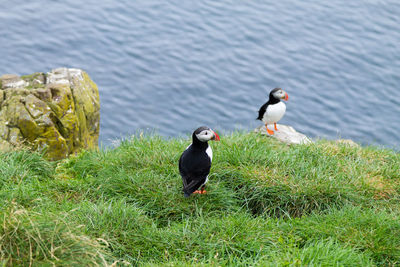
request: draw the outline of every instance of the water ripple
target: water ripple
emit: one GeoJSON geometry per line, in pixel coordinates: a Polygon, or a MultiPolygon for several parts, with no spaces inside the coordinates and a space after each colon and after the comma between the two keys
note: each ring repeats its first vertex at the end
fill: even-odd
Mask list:
{"type": "Polygon", "coordinates": [[[205,0],[189,2],[175,0],[131,1],[50,1],[42,0],[31,2],[17,0],[12,4],[4,4],[0,12],[0,29],[1,73],[26,74],[62,66],[84,68],[99,86],[101,101],[101,141],[107,144],[110,140],[133,134],[140,130],[154,130],[164,136],[185,136],[198,125],[206,124],[223,132],[239,129],[251,129],[259,124],[256,119],[258,107],[266,101],[269,90],[277,86],[285,88],[290,93],[287,114],[282,121],[314,137],[337,138],[351,138],[359,142],[385,145],[399,148],[400,112],[400,16],[400,3],[391,0],[357,2],[341,0],[317,2],[308,0],[304,1],[246,2],[205,0]]]}

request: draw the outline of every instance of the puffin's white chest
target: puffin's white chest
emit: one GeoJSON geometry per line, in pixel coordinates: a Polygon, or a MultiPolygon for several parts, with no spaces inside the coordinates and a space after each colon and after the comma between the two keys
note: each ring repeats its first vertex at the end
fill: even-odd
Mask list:
{"type": "Polygon", "coordinates": [[[268,106],[262,120],[264,123],[268,123],[269,124],[278,122],[284,115],[286,110],[286,105],[282,102],[280,102],[276,104],[268,105],[268,106]]]}
{"type": "MultiPolygon", "coordinates": [[[[206,152],[210,159],[211,162],[212,160],[213,154],[212,150],[210,146],[208,146],[208,149],[207,147],[206,152]]],[[[206,179],[203,185],[205,185],[208,181],[208,175],[207,175],[206,179]]]]}
{"type": "Polygon", "coordinates": [[[206,152],[212,162],[213,153],[212,150],[210,146],[208,146],[208,149],[207,147],[206,152]]]}

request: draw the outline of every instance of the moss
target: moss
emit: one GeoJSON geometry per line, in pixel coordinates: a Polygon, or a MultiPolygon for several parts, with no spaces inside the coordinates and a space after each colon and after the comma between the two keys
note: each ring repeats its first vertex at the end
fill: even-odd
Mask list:
{"type": "Polygon", "coordinates": [[[73,80],[74,84],[73,92],[76,110],[76,114],[78,119],[79,129],[79,134],[80,146],[91,148],[96,148],[98,143],[99,123],[99,113],[100,109],[98,89],[96,85],[89,77],[86,72],[82,72],[83,81],[81,81],[76,78],[73,80]]]}
{"type": "Polygon", "coordinates": [[[75,152],[77,151],[81,148],[76,146],[75,147],[74,141],[79,138],[79,134],[78,123],[76,115],[72,113],[67,113],[69,114],[65,114],[60,120],[60,124],[61,123],[64,129],[68,129],[67,133],[63,135],[69,148],[70,153],[71,152],[75,152]]]}
{"type": "Polygon", "coordinates": [[[28,82],[28,85],[24,87],[27,89],[33,89],[44,88],[44,83],[45,85],[46,78],[44,73],[37,72],[29,75],[25,75],[21,76],[21,80],[22,79],[27,82],[28,82]]]}
{"type": "MultiPolygon", "coordinates": [[[[1,111],[1,106],[3,102],[4,98],[4,91],[0,89],[0,109],[1,111]]],[[[1,89],[1,85],[0,87],[1,89]]]]}
{"type": "Polygon", "coordinates": [[[9,136],[8,138],[10,143],[16,145],[22,142],[21,134],[19,129],[17,128],[11,128],[9,132],[9,136]]]}
{"type": "Polygon", "coordinates": [[[0,119],[0,140],[6,140],[8,139],[9,129],[7,126],[5,121],[0,119]]]}
{"type": "Polygon", "coordinates": [[[47,101],[47,105],[51,108],[55,115],[52,119],[57,129],[65,140],[69,151],[74,152],[80,149],[80,146],[75,146],[74,141],[75,140],[79,139],[79,125],[81,125],[78,120],[77,114],[74,112],[75,108],[75,104],[73,100],[72,92],[70,87],[66,85],[60,84],[53,84],[48,87],[51,92],[52,97],[50,101],[47,101]]]}
{"type": "Polygon", "coordinates": [[[65,140],[60,134],[55,127],[50,127],[37,138],[33,142],[36,149],[40,152],[46,152],[46,157],[53,160],[57,160],[62,159],[67,157],[69,153],[67,145],[65,140]]]}
{"type": "Polygon", "coordinates": [[[44,88],[44,86],[40,84],[33,84],[35,85],[30,84],[30,85],[24,87],[27,89],[37,89],[44,88]]]}
{"type": "Polygon", "coordinates": [[[63,84],[54,84],[47,87],[50,89],[52,97],[51,102],[54,106],[54,104],[58,106],[59,108],[58,107],[57,117],[61,118],[67,111],[75,108],[74,106],[71,88],[67,85],[63,84]]]}
{"type": "Polygon", "coordinates": [[[49,110],[45,102],[44,102],[37,98],[33,95],[29,95],[25,97],[25,106],[27,110],[33,118],[38,118],[38,117],[43,115],[44,114],[49,113],[49,110]]]}
{"type": "Polygon", "coordinates": [[[45,79],[45,74],[40,72],[38,72],[31,74],[27,75],[23,75],[22,74],[21,79],[25,80],[25,81],[30,83],[34,81],[34,80],[38,80],[43,81],[44,77],[45,79]]]}

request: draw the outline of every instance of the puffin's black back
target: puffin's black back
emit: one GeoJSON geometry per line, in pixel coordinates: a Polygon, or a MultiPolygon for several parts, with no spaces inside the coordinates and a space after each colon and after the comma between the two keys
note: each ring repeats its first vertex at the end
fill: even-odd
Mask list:
{"type": "Polygon", "coordinates": [[[280,102],[280,99],[276,99],[272,94],[279,90],[282,88],[275,88],[272,90],[271,91],[269,95],[269,99],[268,102],[267,102],[260,107],[259,111],[258,120],[262,120],[263,117],[265,113],[268,106],[269,105],[275,104],[280,102]]]}
{"type": "Polygon", "coordinates": [[[207,154],[205,150],[209,147],[207,142],[201,142],[195,135],[206,129],[210,129],[207,127],[200,127],[193,133],[192,140],[192,144],[184,151],[179,160],[179,170],[182,177],[183,183],[183,189],[185,197],[188,197],[202,185],[205,183],[208,174],[209,174],[211,166],[211,160],[207,154]]]}

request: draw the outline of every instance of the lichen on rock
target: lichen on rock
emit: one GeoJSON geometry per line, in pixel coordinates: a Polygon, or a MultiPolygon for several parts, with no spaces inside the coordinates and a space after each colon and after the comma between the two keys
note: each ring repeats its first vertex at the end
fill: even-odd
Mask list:
{"type": "Polygon", "coordinates": [[[89,77],[87,73],[79,69],[58,68],[47,73],[36,73],[20,77],[12,74],[7,74],[0,77],[0,149],[20,145],[28,146],[45,154],[49,159],[56,160],[64,158],[73,153],[77,152],[81,149],[90,149],[97,148],[99,131],[100,113],[99,93],[96,85],[89,77]]]}

